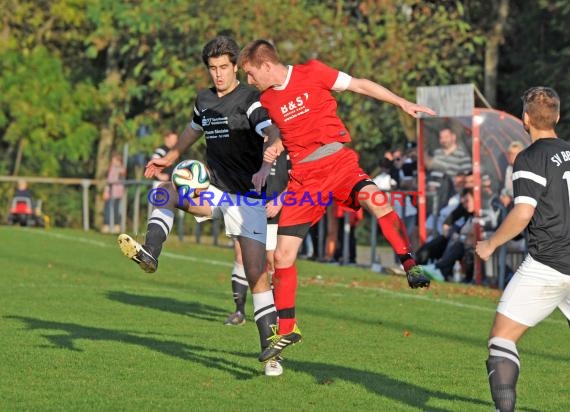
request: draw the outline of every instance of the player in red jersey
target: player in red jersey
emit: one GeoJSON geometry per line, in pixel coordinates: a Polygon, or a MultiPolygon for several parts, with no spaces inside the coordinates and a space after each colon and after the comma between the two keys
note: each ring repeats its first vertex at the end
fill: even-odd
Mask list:
{"type": "Polygon", "coordinates": [[[275,252],[275,272],[273,278],[275,301],[279,319],[279,328],[270,346],[260,353],[259,361],[265,361],[279,355],[284,348],[301,340],[301,334],[297,326],[295,316],[295,301],[297,278],[295,263],[298,250],[310,226],[318,221],[325,211],[326,205],[333,201],[357,209],[362,206],[377,218],[382,232],[397,253],[406,272],[409,286],[413,288],[429,286],[430,281],[415,263],[406,231],[403,223],[387,202],[386,197],[359,166],[357,153],[343,145],[351,140],[349,132],[336,113],[337,104],[331,92],[348,90],[399,106],[405,112],[415,117],[422,113],[435,116],[434,111],[427,107],[416,104],[396,95],[378,84],[366,79],[355,78],[332,68],[317,60],[311,60],[305,64],[286,66],[281,62],[274,46],[266,40],[256,40],[248,45],[241,51],[238,63],[247,75],[248,83],[255,86],[262,92],[260,102],[267,110],[273,122],[281,130],[282,138],[271,141],[264,154],[264,161],[273,162],[285,147],[289,151],[292,167],[287,192],[279,223],[277,248],[275,252]]]}

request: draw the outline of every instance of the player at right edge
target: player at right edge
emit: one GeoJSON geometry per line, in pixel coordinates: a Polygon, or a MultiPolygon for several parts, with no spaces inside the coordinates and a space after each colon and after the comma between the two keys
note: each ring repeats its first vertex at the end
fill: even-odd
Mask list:
{"type": "Polygon", "coordinates": [[[553,89],[546,87],[533,87],[523,94],[523,124],[533,143],[516,157],[513,172],[514,206],[496,232],[488,239],[477,243],[476,252],[483,260],[487,260],[497,248],[528,228],[528,254],[507,286],[500,300],[488,343],[489,355],[486,363],[491,394],[497,411],[506,412],[515,410],[517,381],[520,367],[520,359],[516,344],[526,331],[546,318],[558,307],[568,319],[570,312],[570,144],[556,136],[555,127],[560,117],[560,98],[553,89]]]}

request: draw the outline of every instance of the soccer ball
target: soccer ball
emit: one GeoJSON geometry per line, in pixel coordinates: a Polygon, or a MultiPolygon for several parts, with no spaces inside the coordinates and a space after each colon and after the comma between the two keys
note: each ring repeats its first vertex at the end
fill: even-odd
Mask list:
{"type": "Polygon", "coordinates": [[[200,193],[208,188],[210,184],[210,176],[207,167],[201,162],[197,160],[184,160],[174,167],[171,178],[173,184],[177,191],[181,192],[185,196],[190,192],[189,196],[194,198],[198,197],[200,193]]]}

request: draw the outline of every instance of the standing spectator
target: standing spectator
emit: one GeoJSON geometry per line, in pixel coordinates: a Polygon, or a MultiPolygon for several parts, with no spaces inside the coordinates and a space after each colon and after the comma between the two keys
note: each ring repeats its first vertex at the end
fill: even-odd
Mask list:
{"type": "Polygon", "coordinates": [[[560,99],[553,89],[546,87],[533,87],[523,94],[523,124],[531,138],[532,144],[517,155],[513,170],[514,206],[495,233],[489,239],[477,242],[476,253],[484,260],[488,260],[497,248],[512,239],[528,227],[528,254],[508,284],[499,302],[488,342],[489,355],[486,363],[490,390],[496,409],[505,412],[514,411],[516,402],[516,386],[521,365],[516,343],[529,328],[535,326],[547,317],[558,307],[566,318],[570,320],[570,226],[568,222],[570,212],[568,176],[570,172],[570,163],[567,156],[570,151],[570,144],[557,136],[555,128],[560,116],[560,99]]]}
{"type": "Polygon", "coordinates": [[[524,145],[519,141],[512,141],[508,148],[507,156],[507,160],[508,164],[505,170],[504,177],[504,189],[506,189],[506,193],[513,193],[513,185],[512,176],[513,166],[516,158],[518,154],[524,149],[524,145]]]}
{"type": "MultiPolygon", "coordinates": [[[[326,223],[325,246],[324,256],[323,261],[325,263],[335,263],[335,257],[336,251],[338,247],[339,225],[338,220],[336,216],[336,212],[337,206],[334,204],[330,204],[326,209],[326,213],[322,218],[326,223]]],[[[318,225],[318,222],[313,225],[314,226],[318,225]]]]}
{"type": "Polygon", "coordinates": [[[103,233],[120,233],[120,225],[119,223],[121,218],[120,211],[120,204],[125,192],[124,184],[120,181],[126,178],[126,169],[124,166],[121,153],[115,152],[112,156],[107,176],[107,184],[103,194],[105,202],[104,217],[104,224],[100,231],[103,233]]]}
{"type": "Polygon", "coordinates": [[[336,217],[338,229],[338,239],[337,246],[334,257],[335,261],[344,264],[349,264],[353,265],[357,263],[357,252],[356,229],[357,225],[363,218],[363,212],[361,208],[357,211],[341,205],[336,206],[336,217]],[[344,256],[345,226],[347,223],[349,226],[349,239],[348,250],[349,254],[347,262],[343,260],[344,256]]]}

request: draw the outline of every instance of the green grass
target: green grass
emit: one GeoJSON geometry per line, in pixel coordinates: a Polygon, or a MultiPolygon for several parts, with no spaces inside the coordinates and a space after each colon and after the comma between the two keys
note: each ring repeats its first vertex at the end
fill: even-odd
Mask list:
{"type": "MultiPolygon", "coordinates": [[[[142,410],[269,411],[291,410],[354,411],[492,411],[484,363],[487,356],[486,341],[498,295],[494,290],[456,285],[434,285],[428,290],[409,290],[403,278],[380,275],[360,268],[344,268],[304,261],[299,263],[300,284],[297,302],[297,312],[305,342],[286,350],[285,374],[277,378],[266,378],[257,359],[259,345],[249,298],[248,321],[244,327],[228,328],[221,324],[233,306],[230,289],[231,249],[182,243],[170,238],[156,274],[146,275],[119,253],[114,237],[77,231],[29,229],[1,227],[0,236],[0,410],[138,411],[142,410]]],[[[518,345],[523,364],[518,387],[518,411],[565,411],[570,403],[570,391],[567,384],[569,329],[558,311],[524,337],[518,345]]]]}

